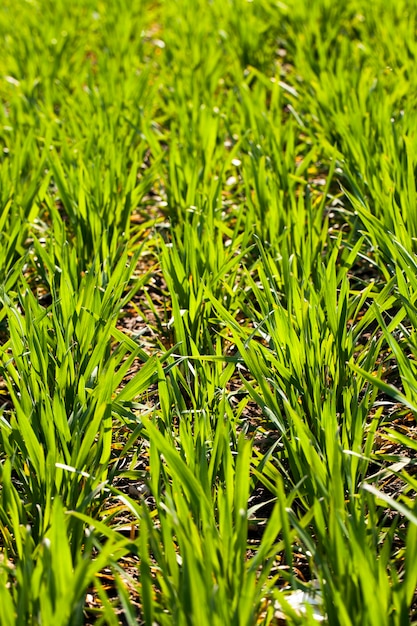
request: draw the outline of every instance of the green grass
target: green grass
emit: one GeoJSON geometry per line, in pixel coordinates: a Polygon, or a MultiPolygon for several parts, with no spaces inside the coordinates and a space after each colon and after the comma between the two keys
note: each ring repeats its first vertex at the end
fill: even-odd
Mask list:
{"type": "Polygon", "coordinates": [[[167,626],[315,624],[320,617],[331,626],[400,626],[417,623],[417,456],[417,109],[416,104],[417,4],[403,1],[255,0],[100,0],[4,0],[0,6],[0,561],[0,626],[156,625],[167,626]],[[314,594],[318,606],[294,606],[295,592],[314,594]]]}

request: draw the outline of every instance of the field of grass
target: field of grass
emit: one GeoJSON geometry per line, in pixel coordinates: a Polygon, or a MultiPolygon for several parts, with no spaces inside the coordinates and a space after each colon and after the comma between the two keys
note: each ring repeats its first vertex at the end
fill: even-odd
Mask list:
{"type": "Polygon", "coordinates": [[[0,15],[0,625],[254,626],[327,623],[331,626],[403,626],[417,622],[417,76],[417,2],[394,0],[1,0],[0,15]]]}

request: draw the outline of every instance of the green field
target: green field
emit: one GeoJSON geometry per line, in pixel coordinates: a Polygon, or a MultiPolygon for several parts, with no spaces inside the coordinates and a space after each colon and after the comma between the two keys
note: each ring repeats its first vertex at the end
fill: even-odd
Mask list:
{"type": "Polygon", "coordinates": [[[332,626],[403,626],[417,622],[417,1],[408,0],[1,0],[0,17],[0,626],[273,626],[323,623],[332,626]]]}

